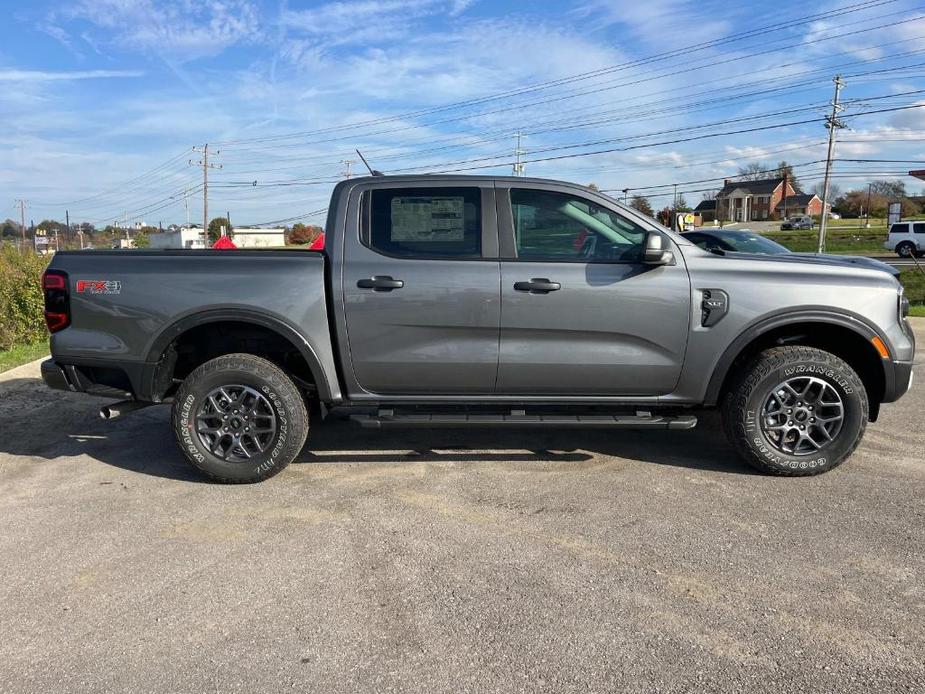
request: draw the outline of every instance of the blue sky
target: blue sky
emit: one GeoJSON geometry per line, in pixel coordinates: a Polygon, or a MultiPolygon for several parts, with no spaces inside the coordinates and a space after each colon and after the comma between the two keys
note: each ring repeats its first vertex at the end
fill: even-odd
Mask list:
{"type": "MultiPolygon", "coordinates": [[[[359,0],[355,2],[262,2],[258,0],[86,0],[24,3],[1,0],[6,20],[0,28],[1,201],[14,218],[13,198],[28,199],[28,217],[88,220],[101,226],[122,217],[151,224],[185,221],[184,192],[188,190],[191,219],[201,219],[200,172],[187,164],[192,146],[209,142],[223,168],[211,176],[210,212],[230,210],[235,224],[274,221],[324,208],[331,187],[359,146],[382,171],[467,169],[473,173],[509,173],[517,130],[523,131],[527,174],[594,183],[605,189],[638,188],[659,207],[670,201],[666,188],[643,188],[678,182],[692,204],[746,163],[790,160],[810,184],[819,181],[826,133],[821,122],[836,70],[846,74],[846,123],[837,152],[841,158],[902,159],[910,162],[838,162],[839,186],[866,185],[870,173],[925,168],[925,109],[905,108],[925,101],[925,20],[912,2],[878,0],[867,8],[804,21],[796,20],[858,4],[857,0],[812,5],[786,1],[765,5],[653,0],[644,3],[595,0],[532,3],[477,0],[359,0]],[[871,110],[904,109],[862,116],[871,110]]],[[[906,176],[907,185],[917,193],[924,185],[906,176]]]]}

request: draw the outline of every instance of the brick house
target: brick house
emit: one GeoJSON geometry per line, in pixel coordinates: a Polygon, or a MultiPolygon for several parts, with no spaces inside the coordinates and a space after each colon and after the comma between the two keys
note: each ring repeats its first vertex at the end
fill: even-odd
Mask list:
{"type": "Polygon", "coordinates": [[[816,194],[801,194],[789,196],[786,201],[786,216],[784,212],[785,205],[783,200],[779,203],[776,210],[779,219],[783,219],[785,216],[790,217],[804,215],[816,216],[822,214],[822,201],[816,194]]]}
{"type": "MultiPolygon", "coordinates": [[[[737,181],[725,180],[723,189],[716,195],[716,218],[720,220],[739,222],[759,220],[780,219],[784,208],[778,209],[786,193],[788,201],[796,196],[796,192],[786,177],[773,178],[748,181],[737,181]]],[[[794,213],[787,207],[787,217],[794,213]]]]}

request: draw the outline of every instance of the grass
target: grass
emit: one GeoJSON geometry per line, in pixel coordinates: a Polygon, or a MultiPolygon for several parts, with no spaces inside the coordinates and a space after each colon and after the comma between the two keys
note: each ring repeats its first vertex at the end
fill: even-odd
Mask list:
{"type": "Polygon", "coordinates": [[[49,354],[48,341],[42,341],[37,343],[22,345],[18,345],[8,350],[0,351],[0,373],[16,367],[33,361],[49,354]]]}
{"type": "Polygon", "coordinates": [[[909,315],[913,317],[925,317],[925,305],[916,305],[910,307],[910,311],[909,315]]]}

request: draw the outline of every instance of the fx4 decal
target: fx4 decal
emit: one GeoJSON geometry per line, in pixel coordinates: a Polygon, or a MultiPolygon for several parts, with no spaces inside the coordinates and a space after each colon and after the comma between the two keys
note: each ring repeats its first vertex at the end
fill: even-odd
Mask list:
{"type": "Polygon", "coordinates": [[[76,280],[76,292],[88,294],[121,294],[121,290],[122,286],[120,281],[104,280],[76,280]]]}

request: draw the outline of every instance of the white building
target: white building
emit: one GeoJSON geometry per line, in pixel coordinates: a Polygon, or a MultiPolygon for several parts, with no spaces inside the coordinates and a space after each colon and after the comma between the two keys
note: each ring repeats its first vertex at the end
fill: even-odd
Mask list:
{"type": "Polygon", "coordinates": [[[149,248],[156,249],[203,249],[204,247],[202,230],[198,228],[187,228],[183,227],[175,231],[168,231],[148,234],[149,248]]]}
{"type": "Polygon", "coordinates": [[[285,230],[281,228],[259,228],[235,227],[232,236],[232,240],[238,248],[252,248],[285,247],[285,230]]]}

